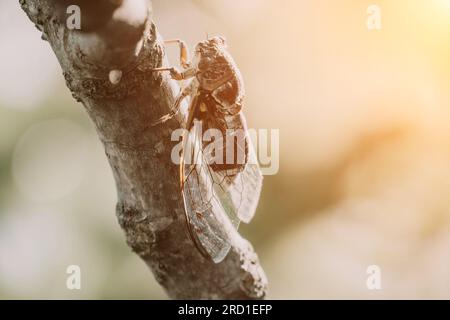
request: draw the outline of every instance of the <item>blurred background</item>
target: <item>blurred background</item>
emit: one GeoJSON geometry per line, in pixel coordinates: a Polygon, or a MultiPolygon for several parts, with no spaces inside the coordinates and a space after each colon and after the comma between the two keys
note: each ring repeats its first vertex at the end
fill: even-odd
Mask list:
{"type": "MultiPolygon", "coordinates": [[[[255,220],[240,230],[254,245],[269,279],[271,299],[342,298],[450,298],[450,128],[447,124],[450,114],[450,0],[316,0],[312,1],[284,0],[153,0],[154,18],[162,37],[185,39],[191,47],[208,35],[222,34],[227,38],[230,50],[243,74],[247,91],[245,112],[250,128],[280,129],[280,172],[274,176],[267,176],[255,220]],[[366,268],[375,264],[381,268],[382,290],[368,291],[366,268]],[[367,7],[377,4],[382,12],[382,30],[367,30],[367,7]]],[[[116,193],[113,178],[101,145],[82,105],[75,102],[66,86],[56,57],[15,0],[0,1],[0,298],[131,298],[167,298],[143,262],[129,250],[115,216],[116,193]],[[73,264],[81,266],[82,290],[66,289],[66,267],[73,264]]],[[[176,51],[169,49],[169,56],[175,64],[176,51]]]]}

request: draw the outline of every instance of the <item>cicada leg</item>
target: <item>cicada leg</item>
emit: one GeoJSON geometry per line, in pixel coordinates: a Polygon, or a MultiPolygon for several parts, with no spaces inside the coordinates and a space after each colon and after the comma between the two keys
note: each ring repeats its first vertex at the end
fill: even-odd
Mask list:
{"type": "Polygon", "coordinates": [[[194,77],[196,74],[196,69],[191,66],[189,55],[189,51],[187,46],[185,42],[181,40],[177,39],[169,40],[164,41],[165,44],[174,43],[178,43],[180,48],[180,57],[179,55],[180,62],[179,62],[183,70],[181,71],[174,67],[157,67],[152,70],[158,72],[166,71],[170,71],[170,76],[171,74],[172,79],[180,81],[188,79],[194,77]]]}
{"type": "Polygon", "coordinates": [[[183,88],[176,98],[174,105],[171,110],[171,112],[163,116],[154,122],[153,121],[152,126],[157,126],[155,125],[161,124],[167,121],[172,118],[178,113],[180,109],[181,103],[186,97],[190,95],[192,96],[194,92],[196,92],[197,87],[195,82],[191,82],[187,86],[183,88]]]}
{"type": "Polygon", "coordinates": [[[177,43],[179,44],[180,56],[180,65],[185,69],[189,68],[189,50],[185,42],[179,39],[171,39],[169,40],[165,40],[164,43],[166,44],[177,43]]]}
{"type": "Polygon", "coordinates": [[[150,125],[155,126],[161,124],[171,119],[172,118],[179,112],[181,103],[186,96],[182,91],[177,97],[175,101],[175,103],[170,113],[167,114],[159,118],[159,119],[155,121],[150,125]]]}

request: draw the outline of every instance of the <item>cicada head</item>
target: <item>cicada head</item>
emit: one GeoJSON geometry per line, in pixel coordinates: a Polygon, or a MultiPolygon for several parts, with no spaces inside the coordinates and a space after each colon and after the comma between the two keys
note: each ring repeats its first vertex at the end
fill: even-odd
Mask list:
{"type": "Polygon", "coordinates": [[[217,56],[223,56],[223,54],[226,50],[227,47],[225,38],[220,36],[214,36],[198,43],[195,48],[194,60],[196,65],[201,69],[207,69],[214,65],[217,61],[217,56]]]}
{"type": "Polygon", "coordinates": [[[208,38],[205,40],[198,43],[195,50],[197,53],[197,51],[201,53],[203,52],[225,49],[226,47],[226,41],[224,37],[220,36],[215,36],[211,38],[208,38]]]}
{"type": "Polygon", "coordinates": [[[226,49],[226,41],[224,37],[218,36],[214,36],[216,37],[209,38],[206,40],[200,42],[196,45],[195,50],[195,54],[199,56],[199,58],[204,58],[210,56],[214,56],[217,52],[222,51],[226,49]]]}

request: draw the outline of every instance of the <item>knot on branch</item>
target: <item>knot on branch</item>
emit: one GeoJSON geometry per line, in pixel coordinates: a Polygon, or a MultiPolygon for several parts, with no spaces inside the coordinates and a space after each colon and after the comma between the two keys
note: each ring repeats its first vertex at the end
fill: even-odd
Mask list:
{"type": "Polygon", "coordinates": [[[144,212],[137,208],[129,206],[119,201],[116,207],[116,212],[118,219],[120,225],[125,232],[127,244],[131,247],[134,252],[143,258],[150,256],[150,249],[155,242],[155,234],[150,225],[144,212]]]}

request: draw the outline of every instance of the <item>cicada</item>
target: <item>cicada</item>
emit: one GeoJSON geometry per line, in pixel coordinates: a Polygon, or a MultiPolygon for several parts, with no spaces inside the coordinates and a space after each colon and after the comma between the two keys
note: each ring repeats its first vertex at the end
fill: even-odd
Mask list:
{"type": "Polygon", "coordinates": [[[179,112],[181,103],[185,99],[189,99],[187,115],[185,119],[180,160],[180,185],[183,197],[187,227],[190,237],[202,255],[218,263],[224,259],[235,241],[241,239],[237,232],[238,227],[241,221],[248,223],[254,215],[257,206],[262,185],[262,176],[248,132],[245,118],[242,112],[244,93],[243,79],[237,66],[227,49],[226,42],[223,37],[216,36],[200,42],[196,45],[193,58],[189,60],[189,54],[186,44],[179,40],[170,40],[165,43],[178,43],[180,47],[180,60],[181,70],[174,67],[152,69],[156,71],[170,71],[171,77],[176,80],[185,80],[171,112],[157,120],[153,125],[165,122],[179,112]],[[207,132],[214,132],[205,139],[207,132]]]}

